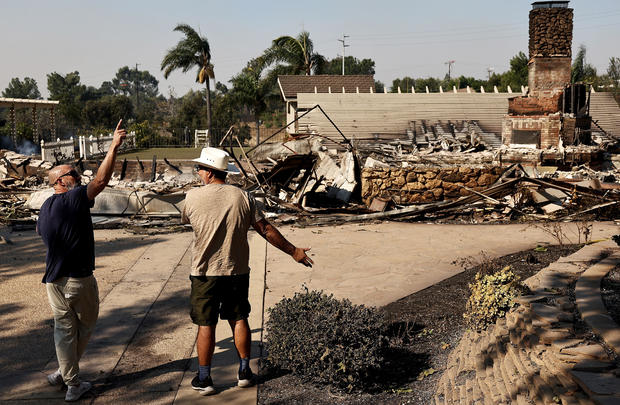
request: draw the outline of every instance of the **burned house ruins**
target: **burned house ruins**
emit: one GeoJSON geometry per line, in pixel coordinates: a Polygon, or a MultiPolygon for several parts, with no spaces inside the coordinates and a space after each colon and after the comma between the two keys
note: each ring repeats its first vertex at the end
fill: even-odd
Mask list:
{"type": "MultiPolygon", "coordinates": [[[[595,92],[583,83],[571,83],[573,12],[566,1],[533,2],[529,17],[529,45],[528,86],[503,93],[493,89],[442,89],[438,92],[376,92],[372,75],[280,76],[278,82],[287,111],[287,125],[252,148],[242,145],[232,128],[219,146],[228,150],[243,173],[230,180],[262,199],[274,218],[280,216],[308,223],[325,223],[351,215],[350,220],[378,218],[452,218],[465,216],[468,221],[575,218],[586,213],[617,219],[620,206],[620,158],[617,147],[620,136],[620,108],[611,93],[595,92]],[[288,133],[286,142],[273,142],[272,137],[288,133]]],[[[106,190],[94,210],[96,214],[137,218],[179,217],[186,189],[201,185],[189,160],[172,161],[154,157],[152,162],[118,160],[110,190],[106,190]]],[[[45,162],[0,150],[0,194],[0,220],[27,221],[50,191],[44,190],[45,162]]],[[[74,161],[86,179],[97,171],[97,158],[74,161]]]]}

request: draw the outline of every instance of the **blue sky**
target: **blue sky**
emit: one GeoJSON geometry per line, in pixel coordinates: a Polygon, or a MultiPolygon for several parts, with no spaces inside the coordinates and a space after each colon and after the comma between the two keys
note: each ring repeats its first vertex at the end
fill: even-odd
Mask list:
{"type": "MultiPolygon", "coordinates": [[[[527,53],[528,35],[528,17],[531,1],[516,0],[424,1],[298,1],[210,1],[110,0],[106,1],[68,0],[45,1],[25,0],[17,1],[1,0],[0,14],[0,90],[5,89],[12,77],[35,77],[43,95],[47,97],[46,74],[55,71],[63,74],[78,70],[84,83],[98,87],[103,81],[112,79],[119,67],[139,65],[139,70],[148,70],[160,80],[159,89],[166,96],[172,91],[178,96],[199,87],[194,81],[194,74],[173,73],[166,81],[158,68],[165,51],[177,43],[182,35],[172,31],[177,23],[186,23],[200,30],[209,39],[217,80],[226,83],[251,58],[259,55],[279,35],[296,35],[303,29],[309,31],[318,52],[329,58],[337,57],[343,51],[338,38],[349,35],[346,53],[361,58],[372,58],[376,63],[376,78],[389,85],[396,77],[443,77],[447,71],[446,61],[454,59],[453,74],[486,77],[488,66],[499,72],[507,71],[510,58],[520,51],[527,53]]],[[[620,57],[620,3],[616,0],[572,0],[569,4],[575,11],[573,50],[583,43],[587,48],[587,60],[603,74],[611,56],[620,57]]]]}

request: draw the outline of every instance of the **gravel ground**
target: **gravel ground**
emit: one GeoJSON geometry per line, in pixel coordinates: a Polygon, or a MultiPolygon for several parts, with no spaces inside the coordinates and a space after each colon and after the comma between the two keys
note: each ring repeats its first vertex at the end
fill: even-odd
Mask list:
{"type": "MultiPolygon", "coordinates": [[[[525,251],[491,260],[484,256],[459,263],[467,269],[459,274],[383,307],[389,327],[390,345],[385,354],[385,362],[365,391],[348,394],[322,386],[314,386],[289,373],[261,370],[262,383],[259,388],[259,404],[411,404],[427,404],[434,393],[435,386],[447,361],[448,353],[456,346],[466,327],[462,317],[469,294],[468,285],[478,271],[493,272],[510,264],[514,273],[524,280],[556,260],[577,250],[579,245],[563,246],[549,246],[546,251],[525,251]],[[427,375],[421,379],[421,374],[427,375]]],[[[620,282],[615,286],[620,289],[620,282]]]]}

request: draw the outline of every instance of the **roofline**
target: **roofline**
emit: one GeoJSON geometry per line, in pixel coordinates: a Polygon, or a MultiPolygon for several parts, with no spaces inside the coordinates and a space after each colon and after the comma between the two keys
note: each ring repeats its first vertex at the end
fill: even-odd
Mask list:
{"type": "Polygon", "coordinates": [[[53,106],[59,104],[59,100],[44,100],[28,99],[8,98],[0,97],[0,106],[35,106],[39,105],[46,106],[53,106]]]}
{"type": "Polygon", "coordinates": [[[286,97],[281,84],[280,79],[280,74],[277,79],[278,85],[282,96],[285,102],[289,102],[290,100],[286,97]]]}

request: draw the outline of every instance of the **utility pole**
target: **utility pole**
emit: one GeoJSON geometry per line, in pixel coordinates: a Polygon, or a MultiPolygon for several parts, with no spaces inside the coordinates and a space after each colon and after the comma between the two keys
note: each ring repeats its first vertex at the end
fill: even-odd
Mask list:
{"type": "Polygon", "coordinates": [[[488,75],[488,79],[490,82],[490,78],[491,74],[494,70],[494,68],[492,67],[488,67],[487,69],[488,75]]]}
{"type": "Polygon", "coordinates": [[[343,48],[342,61],[342,75],[345,75],[345,48],[351,46],[346,44],[345,45],[346,38],[348,38],[350,36],[343,34],[343,39],[339,39],[338,41],[342,43],[343,48]]]}
{"type": "Polygon", "coordinates": [[[137,63],[136,62],[135,71],[135,80],[134,80],[136,96],[136,110],[139,110],[139,77],[138,68],[139,64],[137,63]]]}
{"type": "Polygon", "coordinates": [[[444,63],[446,65],[448,65],[448,80],[452,79],[451,78],[451,67],[455,62],[455,60],[451,60],[444,63]]]}

